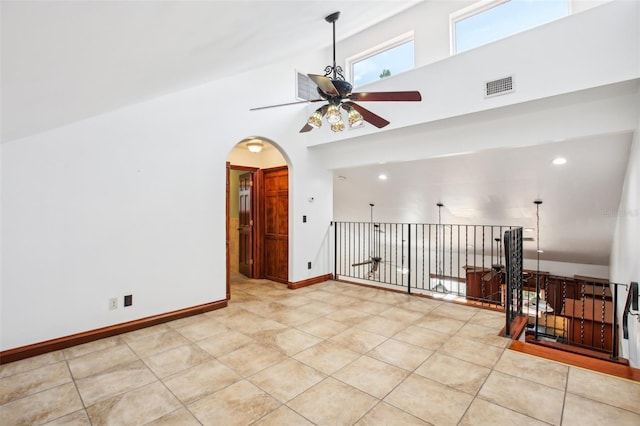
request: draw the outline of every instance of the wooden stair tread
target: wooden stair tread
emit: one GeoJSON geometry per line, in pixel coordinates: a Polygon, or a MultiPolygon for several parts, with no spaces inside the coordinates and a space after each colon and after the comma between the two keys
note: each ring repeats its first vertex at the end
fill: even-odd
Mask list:
{"type": "MultiPolygon", "coordinates": [[[[525,342],[514,340],[509,347],[509,349],[577,367],[579,367],[606,374],[634,381],[640,382],[640,369],[633,368],[628,365],[628,361],[624,359],[614,360],[610,359],[605,355],[606,359],[602,358],[602,354],[597,358],[583,354],[568,351],[548,342],[541,344],[541,342],[525,342]]],[[[589,351],[590,354],[596,351],[589,351]]]]}

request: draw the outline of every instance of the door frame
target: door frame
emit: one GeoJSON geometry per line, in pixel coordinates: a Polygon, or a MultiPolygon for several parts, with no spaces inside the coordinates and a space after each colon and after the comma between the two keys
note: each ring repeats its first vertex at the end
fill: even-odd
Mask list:
{"type": "Polygon", "coordinates": [[[290,183],[289,166],[286,165],[260,169],[261,177],[260,193],[261,201],[259,215],[261,215],[260,222],[260,228],[257,230],[259,233],[261,243],[259,248],[261,260],[261,277],[266,279],[265,264],[265,255],[264,251],[266,244],[266,216],[265,205],[266,191],[264,187],[266,174],[274,172],[286,171],[287,173],[287,219],[287,250],[286,254],[287,260],[287,266],[286,277],[283,282],[279,279],[269,278],[275,281],[287,284],[289,283],[289,263],[290,257],[289,253],[290,241],[290,211],[291,203],[289,187],[290,183]]]}
{"type": "Polygon", "coordinates": [[[258,237],[262,229],[262,204],[260,198],[262,195],[261,187],[262,179],[262,172],[259,168],[247,166],[234,165],[227,161],[226,166],[226,247],[226,296],[229,301],[231,297],[230,286],[231,271],[230,234],[230,203],[231,170],[250,172],[253,174],[252,179],[253,183],[251,195],[251,215],[254,221],[254,225],[251,231],[252,235],[253,269],[253,278],[260,278],[263,274],[263,264],[261,256],[262,251],[261,248],[262,243],[258,237]]]}
{"type": "Polygon", "coordinates": [[[249,278],[254,278],[256,275],[254,270],[255,244],[255,238],[253,230],[255,223],[255,219],[254,205],[255,201],[254,190],[254,176],[255,172],[251,171],[241,172],[234,176],[234,179],[239,185],[233,196],[239,199],[238,211],[239,217],[239,221],[237,230],[239,234],[237,243],[239,252],[238,261],[239,273],[249,278]],[[248,209],[247,204],[246,195],[248,195],[248,209]],[[248,240],[244,239],[248,236],[248,240]]]}

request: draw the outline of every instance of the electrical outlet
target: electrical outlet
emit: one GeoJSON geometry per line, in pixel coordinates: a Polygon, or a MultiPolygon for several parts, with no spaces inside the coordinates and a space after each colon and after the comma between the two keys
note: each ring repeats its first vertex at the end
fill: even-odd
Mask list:
{"type": "Polygon", "coordinates": [[[109,308],[110,310],[114,310],[118,308],[117,298],[110,298],[109,301],[109,308]]]}
{"type": "Polygon", "coordinates": [[[124,302],[123,306],[125,307],[132,306],[132,295],[125,295],[124,298],[124,302]]]}
{"type": "Polygon", "coordinates": [[[309,261],[307,266],[309,270],[312,269],[312,263],[310,262],[309,261]]]}

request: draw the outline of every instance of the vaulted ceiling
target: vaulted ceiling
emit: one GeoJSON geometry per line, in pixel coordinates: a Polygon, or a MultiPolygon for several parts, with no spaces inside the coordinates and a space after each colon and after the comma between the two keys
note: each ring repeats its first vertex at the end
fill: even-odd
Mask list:
{"type": "Polygon", "coordinates": [[[309,50],[329,46],[331,42],[324,17],[337,10],[350,18],[342,20],[339,37],[344,38],[395,14],[418,2],[414,0],[372,1],[68,1],[3,1],[1,5],[1,65],[2,141],[12,140],[178,90],[194,86],[296,55],[309,50]]]}
{"type": "MultiPolygon", "coordinates": [[[[134,2],[62,1],[42,2],[1,1],[1,86],[2,142],[9,141],[257,67],[316,48],[325,48],[331,43],[323,17],[337,10],[342,12],[339,37],[345,38],[412,6],[420,1],[143,1],[134,2]]],[[[337,219],[367,220],[369,202],[377,203],[378,220],[435,222],[436,202],[445,202],[445,222],[532,225],[535,198],[543,198],[541,234],[546,259],[582,263],[607,264],[633,130],[564,136],[556,143],[522,134],[528,141],[513,144],[514,148],[485,150],[453,156],[458,140],[452,140],[438,153],[407,149],[384,153],[389,139],[422,141],[428,133],[432,142],[468,127],[469,133],[459,138],[473,138],[472,118],[462,117],[451,123],[429,123],[311,148],[318,161],[331,157],[326,166],[335,170],[334,192],[337,219]],[[560,169],[549,164],[555,155],[564,155],[569,162],[560,169]],[[380,171],[389,174],[388,182],[376,181],[380,171]],[[342,162],[346,159],[359,158],[357,163],[342,162]]],[[[504,119],[505,111],[489,111],[477,122],[494,123],[504,119]]],[[[556,99],[535,108],[570,108],[556,99]]],[[[619,86],[618,90],[638,93],[638,81],[619,86]]],[[[605,123],[616,111],[602,109],[600,120],[605,123]]],[[[528,105],[510,108],[525,117],[528,105]]],[[[584,104],[592,104],[598,99],[584,98],[584,104]]],[[[583,101],[573,98],[575,106],[583,101]]]]}

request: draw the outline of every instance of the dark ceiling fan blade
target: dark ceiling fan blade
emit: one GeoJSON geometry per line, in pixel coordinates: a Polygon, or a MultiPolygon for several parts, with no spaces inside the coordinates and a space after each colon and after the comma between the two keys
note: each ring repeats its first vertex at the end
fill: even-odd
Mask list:
{"type": "Polygon", "coordinates": [[[383,118],[377,115],[365,108],[355,103],[351,102],[343,102],[346,104],[350,105],[359,112],[362,116],[364,120],[370,123],[379,128],[385,127],[387,125],[391,123],[383,118]]]}
{"type": "Polygon", "coordinates": [[[250,111],[253,111],[265,109],[277,107],[286,106],[299,104],[316,102],[325,101],[324,99],[312,99],[314,100],[309,100],[297,101],[288,103],[272,105],[268,106],[259,107],[251,108],[250,111]]]}
{"type": "Polygon", "coordinates": [[[336,88],[332,82],[330,78],[324,76],[312,74],[307,74],[310,79],[318,86],[320,90],[326,94],[334,96],[340,96],[339,92],[336,88]]]}
{"type": "Polygon", "coordinates": [[[492,266],[491,271],[486,274],[484,274],[483,279],[483,280],[487,282],[492,280],[493,278],[501,273],[504,267],[500,264],[492,264],[492,266]]]}
{"type": "Polygon", "coordinates": [[[355,101],[421,101],[422,99],[419,91],[397,91],[395,92],[359,92],[353,93],[348,96],[349,99],[355,101]]]}
{"type": "Polygon", "coordinates": [[[483,275],[483,280],[486,282],[488,282],[492,280],[499,272],[493,270],[483,275]]]}

